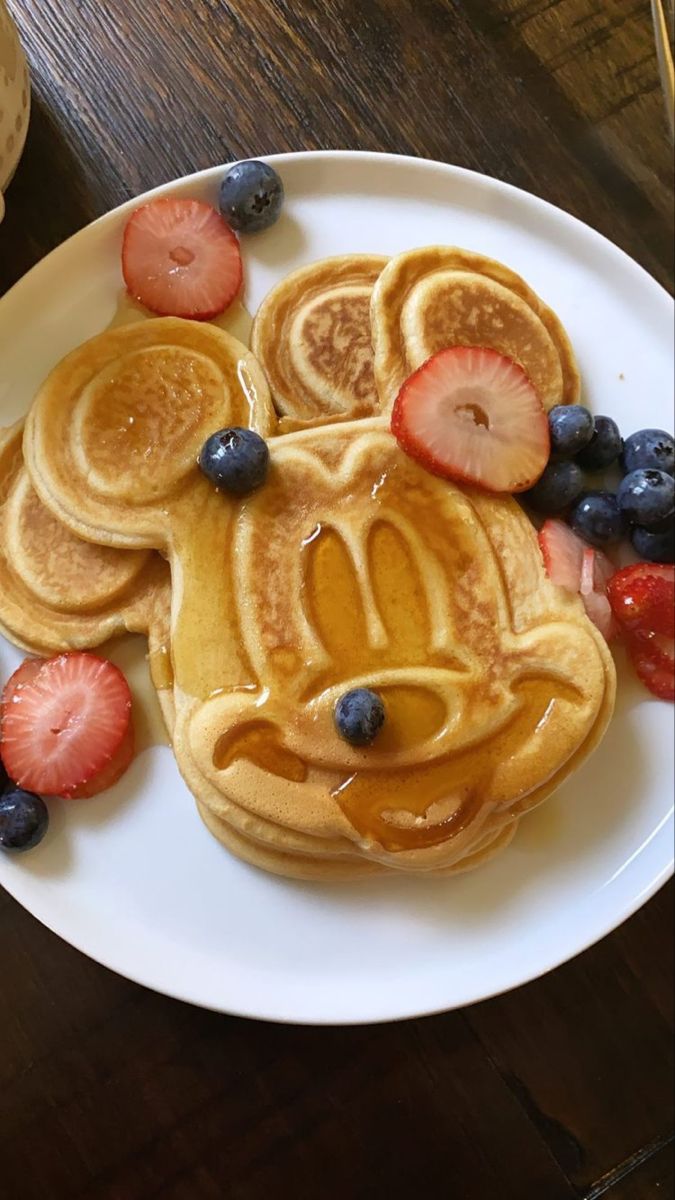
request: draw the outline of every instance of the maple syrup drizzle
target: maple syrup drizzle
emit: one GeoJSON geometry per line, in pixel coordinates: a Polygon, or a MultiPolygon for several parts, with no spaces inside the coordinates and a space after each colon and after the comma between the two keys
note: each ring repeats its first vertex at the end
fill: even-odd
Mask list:
{"type": "Polygon", "coordinates": [[[380,770],[356,772],[346,778],[332,793],[346,816],[363,837],[375,839],[387,850],[396,851],[433,846],[460,832],[473,820],[497,768],[540,733],[553,715],[559,699],[556,695],[557,682],[549,679],[528,679],[515,685],[513,690],[521,701],[519,709],[498,733],[479,744],[446,756],[435,762],[421,767],[390,772],[380,770]],[[391,818],[397,813],[407,814],[411,820],[402,825],[391,818]]]}
{"type": "MultiPolygon", "coordinates": [[[[241,300],[235,299],[225,312],[208,322],[228,333],[247,346],[249,345],[253,318],[241,300]]],[[[112,329],[150,319],[155,315],[133,298],[123,288],[118,295],[114,314],[106,328],[112,329]]]]}
{"type": "MultiPolygon", "coordinates": [[[[325,773],[327,788],[362,838],[375,840],[388,850],[397,851],[433,846],[460,832],[476,816],[484,793],[500,767],[545,730],[561,699],[568,699],[564,686],[547,678],[528,678],[512,686],[520,705],[496,733],[479,743],[419,765],[388,770],[377,762],[432,738],[443,728],[448,715],[441,697],[421,686],[398,684],[382,689],[388,717],[379,739],[365,751],[368,769],[325,773]]],[[[434,635],[427,583],[405,538],[384,516],[370,527],[367,546],[371,592],[367,597],[343,537],[322,520],[311,519],[297,552],[306,556],[302,603],[332,664],[315,684],[320,689],[379,670],[428,665],[453,665],[449,652],[429,651],[434,635]],[[368,616],[373,601],[381,628],[368,616]]],[[[187,694],[203,701],[220,693],[253,687],[255,677],[230,611],[234,601],[230,563],[226,559],[238,510],[201,478],[176,500],[168,501],[183,591],[171,644],[150,655],[150,667],[155,688],[169,688],[173,681],[187,694]]],[[[302,784],[312,764],[283,745],[284,729],[266,718],[263,698],[258,718],[227,730],[215,744],[214,764],[224,770],[241,757],[252,761],[270,773],[302,784]]],[[[470,565],[476,554],[471,530],[455,545],[441,522],[424,526],[425,542],[442,564],[454,599],[456,579],[470,580],[470,565]]],[[[392,499],[414,528],[424,519],[416,503],[426,487],[423,480],[411,487],[392,472],[375,471],[366,483],[372,505],[392,499]]],[[[492,672],[498,671],[497,615],[486,601],[475,607],[492,672]]],[[[233,424],[247,424],[251,402],[245,377],[235,365],[230,385],[233,424]]],[[[113,323],[142,319],[144,314],[125,295],[113,323]]],[[[301,666],[293,653],[282,671],[277,653],[277,680],[301,666]]],[[[466,702],[470,705],[472,684],[466,681],[466,702]]],[[[216,324],[234,331],[223,318],[216,324]]]]}

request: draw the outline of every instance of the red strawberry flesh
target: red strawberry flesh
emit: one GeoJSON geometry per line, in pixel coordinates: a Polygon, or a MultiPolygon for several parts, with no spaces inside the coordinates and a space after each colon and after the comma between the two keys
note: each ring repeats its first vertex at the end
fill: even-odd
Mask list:
{"type": "Polygon", "coordinates": [[[196,200],[161,197],[137,208],[125,227],[122,252],[122,271],[128,291],[155,314],[206,320],[224,311],[241,289],[242,269],[238,239],[213,206],[196,200]]]}
{"type": "Polygon", "coordinates": [[[106,765],[87,782],[80,785],[68,794],[70,799],[80,799],[91,798],[105,791],[114,785],[128,769],[134,757],[135,741],[133,725],[131,721],[123,740],[118,749],[106,765]]]}
{"type": "Polygon", "coordinates": [[[548,519],[539,532],[539,542],[548,576],[552,581],[570,592],[580,594],[588,617],[609,642],[617,634],[617,627],[607,595],[607,582],[614,570],[613,564],[603,553],[588,546],[562,521],[555,519],[548,519]]]}
{"type": "Polygon", "coordinates": [[[626,643],[631,660],[638,676],[645,685],[654,695],[663,700],[675,701],[675,642],[672,637],[635,630],[627,634],[626,643]]]}
{"type": "Polygon", "coordinates": [[[42,661],[41,667],[17,686],[15,676],[3,692],[1,736],[2,756],[9,775],[20,786],[37,793],[67,796],[91,780],[107,766],[122,744],[130,725],[131,697],[127,682],[117,666],[92,654],[75,652],[42,661]]]}
{"type": "Polygon", "coordinates": [[[609,589],[610,602],[617,619],[625,630],[641,630],[675,637],[675,566],[645,562],[627,566],[613,576],[609,589]]]}
{"type": "Polygon", "coordinates": [[[539,532],[538,538],[548,576],[555,583],[576,594],[580,588],[581,577],[585,545],[564,522],[556,519],[548,519],[539,532]]]}
{"type": "Polygon", "coordinates": [[[591,594],[595,588],[595,550],[587,545],[583,552],[581,573],[579,591],[584,598],[591,594]]]}
{"type": "Polygon", "coordinates": [[[16,693],[20,693],[23,688],[31,683],[40,671],[46,660],[45,658],[26,658],[16,670],[7,682],[2,694],[2,708],[9,704],[16,693]]]}
{"type": "Polygon", "coordinates": [[[397,396],[392,413],[391,428],[403,450],[432,472],[455,480],[472,483],[492,492],[519,492],[531,487],[543,472],[549,458],[550,444],[548,419],[535,390],[522,368],[505,356],[486,348],[453,347],[436,353],[407,379],[397,396]]]}

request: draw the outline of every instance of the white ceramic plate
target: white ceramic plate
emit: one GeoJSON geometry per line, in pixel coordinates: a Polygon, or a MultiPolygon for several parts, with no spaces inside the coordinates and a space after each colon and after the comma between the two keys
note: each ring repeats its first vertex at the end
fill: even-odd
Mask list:
{"type": "MultiPolygon", "coordinates": [[[[410,1016],[463,1005],[521,984],[572,957],[614,928],[647,900],[672,873],[672,708],[649,697],[621,661],[619,703],[609,733],[591,761],[545,805],[524,821],[511,849],[479,872],[447,881],[396,879],[331,886],[287,882],[251,869],[230,857],[202,826],[166,746],[146,749],[117,788],[95,800],[54,806],[51,832],[38,851],[14,858],[0,854],[0,882],[34,915],[70,943],[117,972],[159,991],[215,1009],[268,1019],[317,1023],[371,1022],[410,1016]]],[[[452,243],[496,257],[521,273],[560,315],[576,347],[591,408],[615,416],[624,432],[651,425],[668,428],[672,420],[672,304],[664,290],[623,252],[570,216],[512,187],[458,168],[410,159],[353,152],[280,155],[273,160],[286,185],[285,213],[275,228],[243,241],[247,305],[253,312],[270,286],[290,270],[325,255],[354,251],[389,253],[432,242],[452,243]]],[[[40,380],[68,350],[105,327],[113,315],[120,287],[119,249],[122,227],[136,200],[107,215],[57,249],[0,301],[0,422],[8,424],[25,411],[40,380]]],[[[215,200],[222,167],[156,190],[215,200]]],[[[22,656],[0,638],[0,672],[3,680],[22,656]]]]}

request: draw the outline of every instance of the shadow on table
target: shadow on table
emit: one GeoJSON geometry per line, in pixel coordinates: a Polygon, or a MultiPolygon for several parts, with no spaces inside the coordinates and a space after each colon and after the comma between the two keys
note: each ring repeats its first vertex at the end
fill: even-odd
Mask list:
{"type": "Polygon", "coordinates": [[[82,165],[51,110],[40,96],[33,93],[30,123],[24,152],[15,176],[7,191],[5,219],[0,226],[0,295],[4,292],[34,265],[38,260],[97,215],[97,209],[92,197],[92,187],[82,165]]]}

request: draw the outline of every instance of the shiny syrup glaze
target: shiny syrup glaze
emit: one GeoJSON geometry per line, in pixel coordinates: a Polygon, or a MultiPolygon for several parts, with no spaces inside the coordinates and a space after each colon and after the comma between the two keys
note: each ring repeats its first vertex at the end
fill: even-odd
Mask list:
{"type": "MultiPolygon", "coordinates": [[[[381,689],[386,708],[386,723],[372,746],[364,753],[370,757],[368,768],[348,774],[331,792],[347,817],[364,838],[376,840],[390,852],[432,846],[459,832],[475,815],[496,765],[514,753],[551,719],[555,703],[550,680],[522,680],[516,690],[521,703],[517,712],[494,737],[466,750],[447,754],[429,764],[392,770],[373,765],[394,753],[425,741],[443,728],[447,714],[440,698],[422,687],[395,686],[381,689]]],[[[353,593],[354,578],[343,546],[331,531],[326,532],[305,581],[321,630],[332,631],[332,659],[343,668],[345,678],[362,675],[367,669],[427,662],[429,641],[428,615],[422,581],[402,538],[391,526],[383,524],[375,529],[370,545],[371,571],[379,608],[384,617],[389,639],[386,648],[370,652],[364,637],[345,636],[345,596],[358,612],[359,596],[353,593]]],[[[397,486],[393,480],[384,486],[397,486]]]]}
{"type": "MultiPolygon", "coordinates": [[[[224,313],[212,319],[209,323],[221,328],[247,346],[249,345],[251,330],[253,319],[246,307],[240,299],[235,299],[224,313]]],[[[153,314],[137,301],[133,299],[125,289],[121,289],[118,295],[114,314],[106,328],[111,329],[153,318],[153,314]]]]}
{"type": "MultiPolygon", "coordinates": [[[[476,746],[407,768],[386,769],[391,755],[433,737],[447,719],[441,700],[421,687],[398,685],[382,689],[387,712],[385,727],[375,744],[362,752],[368,757],[365,769],[326,773],[326,787],[359,834],[393,851],[426,847],[445,841],[475,817],[484,790],[500,762],[515,753],[549,721],[557,703],[550,681],[532,678],[517,684],[518,709],[492,737],[476,746]]],[[[367,675],[369,670],[394,669],[428,662],[430,633],[428,605],[421,574],[399,532],[383,520],[369,538],[370,577],[387,636],[376,648],[357,629],[362,600],[344,544],[329,526],[307,529],[297,550],[305,559],[302,600],[332,661],[324,685],[367,675]],[[356,614],[357,626],[345,617],[356,614]]],[[[176,618],[170,656],[166,647],[152,655],[150,666],[155,687],[169,687],[173,679],[183,692],[203,701],[223,690],[249,686],[256,680],[231,613],[232,595],[225,549],[231,541],[238,506],[222,498],[208,482],[195,474],[188,491],[167,499],[176,554],[182,565],[183,600],[176,618]]],[[[302,783],[313,764],[283,745],[284,730],[267,718],[263,701],[258,719],[233,731],[224,730],[214,749],[214,766],[224,770],[238,758],[249,759],[271,774],[302,783]]],[[[365,491],[374,506],[385,497],[413,513],[403,484],[394,470],[382,476],[373,470],[365,491]]],[[[226,382],[233,400],[232,424],[246,424],[252,401],[249,381],[238,365],[234,365],[226,382]]],[[[289,684],[299,665],[293,648],[280,644],[271,650],[277,680],[287,672],[289,684]]],[[[476,552],[468,531],[466,546],[446,546],[445,562],[450,588],[452,570],[476,552]]],[[[435,535],[436,549],[443,544],[442,532],[435,535]]]]}
{"type": "MultiPolygon", "coordinates": [[[[169,744],[169,738],[157,698],[156,692],[171,689],[174,682],[174,672],[170,647],[168,643],[146,654],[142,639],[130,636],[114,641],[104,648],[104,652],[124,670],[133,691],[137,746],[139,750],[151,745],[169,744]]],[[[210,322],[229,333],[245,345],[249,344],[252,318],[241,299],[236,299],[225,312],[210,322]]],[[[130,296],[124,288],[118,294],[114,315],[106,328],[111,329],[153,318],[153,314],[130,296]]]]}
{"type": "MultiPolygon", "coordinates": [[[[362,838],[374,840],[391,852],[433,846],[460,832],[475,817],[496,768],[539,735],[554,714],[560,698],[574,698],[549,680],[533,677],[520,680],[515,686],[516,707],[499,715],[500,698],[495,691],[495,732],[477,745],[407,767],[386,767],[392,758],[431,741],[444,730],[448,716],[442,697],[425,687],[398,683],[379,688],[386,706],[387,720],[375,743],[362,751],[363,769],[325,772],[327,789],[362,838]]],[[[366,629],[361,592],[351,559],[342,538],[328,525],[308,529],[297,550],[303,560],[302,604],[331,662],[316,681],[306,699],[316,699],[323,689],[377,672],[435,663],[457,669],[457,664],[445,652],[430,653],[431,628],[425,581],[405,539],[385,518],[373,524],[368,540],[369,574],[383,629],[376,646],[366,629]]],[[[271,680],[261,679],[257,719],[222,734],[214,753],[214,766],[223,770],[239,758],[246,758],[271,774],[297,782],[303,782],[316,764],[283,745],[284,730],[267,717],[268,708],[278,712],[278,697],[265,691],[271,680]]],[[[285,676],[288,695],[297,695],[297,676],[302,666],[289,643],[269,648],[278,694],[285,676]]],[[[407,484],[392,472],[372,477],[366,490],[374,505],[396,499],[405,508],[405,498],[396,493],[407,484]]],[[[462,682],[467,709],[491,688],[500,668],[496,635],[482,682],[462,682]]],[[[469,527],[465,544],[445,545],[445,564],[449,572],[466,564],[475,549],[469,527]]],[[[282,505],[278,521],[285,521],[282,505]]]]}

